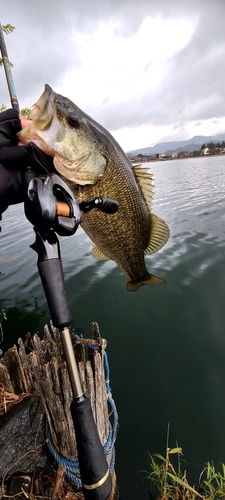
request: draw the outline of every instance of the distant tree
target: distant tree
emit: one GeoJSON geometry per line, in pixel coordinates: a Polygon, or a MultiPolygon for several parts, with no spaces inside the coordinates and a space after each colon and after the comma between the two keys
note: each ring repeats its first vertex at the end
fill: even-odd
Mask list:
{"type": "Polygon", "coordinates": [[[202,150],[206,148],[206,144],[205,143],[201,146],[201,150],[202,150]]]}
{"type": "MultiPolygon", "coordinates": [[[[5,34],[8,35],[14,31],[15,27],[10,24],[4,24],[6,25],[2,25],[2,32],[3,30],[5,34]]],[[[6,108],[5,104],[2,104],[0,107],[0,112],[1,114],[3,110],[4,112],[6,108]]],[[[3,61],[1,57],[0,58],[0,69],[3,65],[3,61]]],[[[9,61],[11,68],[13,67],[13,63],[9,61]]]]}
{"type": "Polygon", "coordinates": [[[9,24],[3,25],[2,24],[2,29],[4,33],[9,34],[13,32],[15,28],[15,27],[8,23],[9,24]]]}
{"type": "MultiPolygon", "coordinates": [[[[2,25],[2,29],[5,34],[9,34],[13,32],[15,28],[15,27],[10,24],[5,24],[7,25],[2,25]]],[[[0,67],[4,66],[3,65],[3,61],[1,57],[0,59],[0,67]]],[[[10,61],[9,63],[12,68],[13,66],[13,65],[10,61]]]]}
{"type": "MultiPolygon", "coordinates": [[[[3,25],[2,24],[2,29],[5,34],[9,34],[13,32],[15,28],[15,27],[8,23],[9,24],[3,25]]],[[[30,108],[25,108],[21,110],[21,114],[26,117],[28,117],[31,110],[30,108]]],[[[1,107],[0,105],[0,112],[3,112],[6,108],[6,107],[3,103],[1,107]]],[[[3,61],[1,57],[0,60],[0,69],[3,65],[3,61]]],[[[10,66],[13,67],[13,63],[11,62],[9,62],[10,66]]]]}
{"type": "Polygon", "coordinates": [[[3,112],[6,108],[6,107],[3,103],[0,107],[0,112],[3,112]]]}
{"type": "Polygon", "coordinates": [[[29,115],[31,111],[31,109],[26,107],[27,108],[23,108],[20,112],[23,116],[27,118],[29,115]]]}
{"type": "MultiPolygon", "coordinates": [[[[27,118],[29,115],[31,111],[31,109],[29,108],[23,108],[20,112],[23,116],[27,118]]],[[[3,103],[0,107],[0,113],[4,111],[5,111],[6,107],[3,103]]]]}
{"type": "MultiPolygon", "coordinates": [[[[10,24],[5,24],[7,25],[2,25],[2,29],[5,34],[9,34],[13,32],[15,28],[15,27],[10,24]]],[[[0,112],[3,112],[6,108],[6,107],[3,103],[0,107],[0,112]]],[[[3,61],[1,57],[0,60],[0,69],[3,65],[3,61]]],[[[13,67],[13,63],[9,61],[10,66],[13,67]]]]}

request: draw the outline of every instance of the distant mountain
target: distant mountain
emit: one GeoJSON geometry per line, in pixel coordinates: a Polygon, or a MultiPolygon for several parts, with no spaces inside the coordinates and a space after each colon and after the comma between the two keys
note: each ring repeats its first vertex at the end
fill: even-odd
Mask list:
{"type": "Polygon", "coordinates": [[[174,152],[178,152],[183,150],[191,152],[197,150],[199,150],[204,143],[213,142],[220,142],[225,140],[225,133],[222,134],[220,134],[213,136],[195,136],[189,140],[179,141],[175,141],[159,143],[152,147],[141,148],[141,149],[131,151],[126,154],[129,156],[135,156],[139,154],[148,155],[160,153],[172,154],[174,152]]]}
{"type": "MultiPolygon", "coordinates": [[[[184,145],[186,146],[181,146],[175,149],[176,150],[172,149],[165,151],[164,151],[168,156],[172,154],[173,153],[178,153],[184,151],[184,150],[190,152],[191,154],[191,152],[200,150],[202,145],[205,143],[203,142],[200,144],[194,143],[184,145]]],[[[211,140],[210,142],[218,142],[220,141],[213,139],[215,140],[211,140]]],[[[210,141],[205,141],[208,142],[210,141]]],[[[181,142],[183,142],[182,140],[181,142]]]]}

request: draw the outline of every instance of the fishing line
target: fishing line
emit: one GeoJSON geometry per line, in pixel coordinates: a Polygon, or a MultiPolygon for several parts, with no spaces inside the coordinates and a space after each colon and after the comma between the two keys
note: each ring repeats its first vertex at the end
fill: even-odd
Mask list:
{"type": "MultiPolygon", "coordinates": [[[[27,154],[32,158],[36,160],[35,161],[49,174],[49,172],[45,166],[40,162],[42,161],[39,161],[35,154],[35,152],[33,155],[23,148],[23,151],[27,154]]],[[[22,147],[24,146],[20,146],[18,147],[22,147]]]]}
{"type": "Polygon", "coordinates": [[[13,58],[9,55],[10,62],[11,60],[13,64],[13,69],[14,67],[17,68],[21,75],[24,80],[26,81],[25,77],[24,77],[22,72],[16,63],[17,62],[14,62],[13,58]]]}

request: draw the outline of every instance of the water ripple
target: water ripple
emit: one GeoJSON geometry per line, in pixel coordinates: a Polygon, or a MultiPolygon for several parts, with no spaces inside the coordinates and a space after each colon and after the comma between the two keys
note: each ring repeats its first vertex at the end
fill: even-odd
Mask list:
{"type": "MultiPolygon", "coordinates": [[[[170,227],[171,236],[166,246],[155,255],[146,257],[147,266],[152,270],[165,274],[180,265],[189,265],[193,259],[201,259],[201,263],[195,271],[195,276],[199,276],[214,262],[215,258],[221,258],[221,249],[225,243],[225,230],[224,189],[225,188],[223,158],[217,158],[186,159],[181,161],[159,162],[148,164],[154,175],[155,191],[153,203],[153,212],[164,219],[170,227]]],[[[0,282],[1,295],[8,295],[12,298],[24,293],[40,295],[40,282],[36,266],[37,256],[28,246],[34,241],[34,233],[31,225],[23,214],[23,205],[10,207],[3,215],[2,230],[0,237],[0,269],[5,275],[0,282]]],[[[116,265],[112,262],[102,262],[96,261],[91,257],[92,243],[80,228],[74,236],[67,238],[60,238],[61,252],[66,282],[70,284],[76,279],[83,291],[88,290],[97,282],[115,271],[116,265]]]]}

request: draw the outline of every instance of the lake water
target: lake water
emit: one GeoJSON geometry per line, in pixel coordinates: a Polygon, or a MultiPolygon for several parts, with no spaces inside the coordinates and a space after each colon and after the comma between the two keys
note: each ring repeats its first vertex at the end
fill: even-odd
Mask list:
{"type": "MultiPolygon", "coordinates": [[[[220,461],[225,462],[225,271],[225,157],[197,158],[154,163],[150,165],[155,181],[154,212],[168,223],[171,233],[170,240],[160,252],[146,258],[147,266],[150,271],[166,280],[168,284],[154,287],[143,287],[133,294],[127,293],[124,274],[111,262],[96,262],[91,256],[91,242],[80,228],[73,237],[61,238],[61,250],[68,296],[73,318],[73,325],[88,338],[90,321],[98,321],[102,336],[108,340],[108,352],[111,374],[111,386],[118,411],[120,424],[116,446],[116,470],[122,500],[147,500],[148,482],[141,470],[149,470],[149,453],[165,453],[167,426],[170,422],[170,447],[176,446],[176,440],[183,450],[189,481],[195,483],[206,460],[213,460],[216,466],[220,461]]],[[[44,324],[50,320],[36,265],[36,254],[28,247],[34,240],[33,229],[23,214],[23,206],[10,207],[3,217],[0,239],[0,271],[6,275],[0,279],[0,309],[5,308],[8,320],[4,322],[4,340],[0,347],[5,350],[28,332],[43,331],[44,324]]]]}

